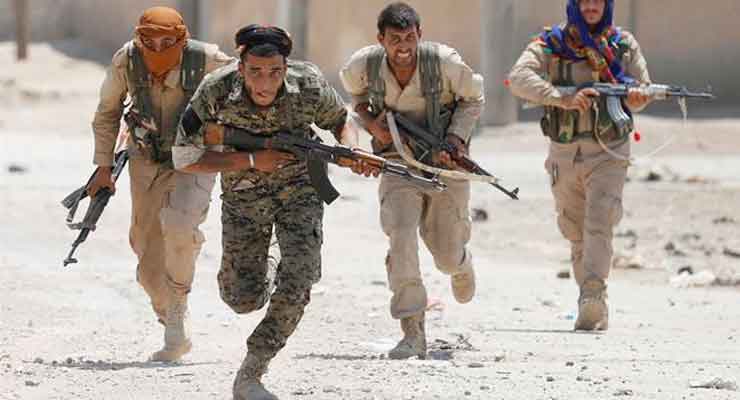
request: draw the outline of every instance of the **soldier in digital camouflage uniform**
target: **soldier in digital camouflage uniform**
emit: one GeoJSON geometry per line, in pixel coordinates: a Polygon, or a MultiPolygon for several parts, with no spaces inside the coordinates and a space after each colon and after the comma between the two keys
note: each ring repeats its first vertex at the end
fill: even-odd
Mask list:
{"type": "Polygon", "coordinates": [[[168,7],[155,7],[144,11],[135,30],[135,38],[115,53],[100,91],[100,101],[92,124],[95,138],[94,163],[99,167],[88,189],[92,196],[102,187],[114,188],[111,173],[115,146],[127,94],[133,103],[127,116],[128,130],[129,171],[131,186],[132,212],[130,232],[130,244],[138,258],[137,279],[148,295],[157,318],[165,326],[164,347],[150,358],[156,361],[175,361],[192,347],[187,324],[187,297],[192,285],[196,259],[205,239],[198,227],[205,220],[215,179],[215,174],[192,175],[174,171],[169,151],[175,138],[178,121],[190,97],[205,74],[234,60],[218,50],[218,46],[189,39],[189,33],[179,13],[168,7]]]}
{"type": "MultiPolygon", "coordinates": [[[[378,18],[378,44],[358,50],[339,73],[345,88],[352,96],[354,108],[361,118],[368,133],[372,135],[374,150],[386,157],[399,160],[399,154],[393,145],[385,120],[384,110],[389,109],[402,114],[435,134],[441,135],[461,153],[467,153],[472,131],[484,107],[483,78],[467,65],[456,50],[439,43],[421,42],[420,17],[414,9],[405,3],[393,3],[383,9],[378,18]],[[433,131],[432,126],[438,126],[440,131],[433,131]],[[430,109],[443,111],[430,113],[430,109]]],[[[449,276],[454,297],[460,303],[469,303],[475,295],[475,278],[472,253],[467,245],[471,235],[471,222],[469,213],[470,185],[468,181],[445,179],[448,189],[440,193],[422,189],[396,177],[383,175],[379,186],[380,218],[381,226],[390,241],[385,266],[391,291],[390,312],[392,317],[399,320],[404,336],[388,354],[391,359],[426,358],[425,312],[428,300],[419,265],[419,234],[433,256],[436,268],[449,276]]],[[[456,168],[448,153],[439,154],[439,163],[451,169],[456,168]]]]}
{"type": "MultiPolygon", "coordinates": [[[[612,25],[614,0],[569,0],[567,6],[568,18],[567,23],[545,31],[529,45],[511,70],[509,80],[512,93],[529,101],[545,105],[546,113],[542,124],[544,133],[551,138],[549,154],[544,166],[550,175],[558,216],[558,225],[564,237],[570,241],[574,276],[580,288],[579,313],[575,326],[576,330],[606,330],[608,326],[607,280],[611,266],[613,228],[622,218],[622,196],[630,150],[629,136],[619,134],[606,111],[605,99],[598,99],[595,89],[584,89],[572,96],[562,94],[555,86],[575,86],[590,82],[650,84],[650,80],[645,59],[633,35],[612,25]],[[606,146],[619,157],[610,154],[602,146],[606,146]],[[597,119],[594,101],[600,111],[597,119]]],[[[650,100],[638,89],[632,89],[624,104],[633,112],[642,110],[650,100]]]]}
{"type": "Polygon", "coordinates": [[[305,161],[296,161],[292,155],[271,150],[237,152],[227,147],[224,152],[213,151],[204,146],[206,129],[216,123],[234,130],[245,129],[268,136],[279,130],[286,130],[303,137],[311,137],[310,123],[331,132],[345,145],[356,145],[356,135],[345,127],[347,112],[339,95],[325,80],[316,66],[307,62],[288,60],[292,44],[289,35],[280,28],[251,25],[239,30],[235,39],[241,61],[207,77],[197,91],[182,119],[173,156],[176,168],[193,172],[221,172],[222,193],[223,255],[218,279],[222,300],[239,314],[255,311],[270,303],[265,316],[247,341],[247,353],[234,382],[234,398],[239,400],[276,399],[260,383],[270,361],[284,345],[297,326],[310,299],[311,286],[321,278],[321,257],[323,205],[310,181],[305,161]],[[274,226],[282,258],[279,264],[273,294],[267,274],[268,249],[274,226]]]}

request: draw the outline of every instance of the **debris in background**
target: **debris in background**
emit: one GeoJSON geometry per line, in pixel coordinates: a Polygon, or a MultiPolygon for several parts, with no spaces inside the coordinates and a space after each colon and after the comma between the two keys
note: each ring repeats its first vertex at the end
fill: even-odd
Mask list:
{"type": "Polygon", "coordinates": [[[718,276],[710,270],[704,270],[692,274],[688,271],[684,271],[677,276],[670,279],[670,284],[675,287],[680,288],[702,287],[717,286],[728,286],[732,287],[736,286],[740,286],[740,272],[726,274],[722,276],[718,276]]]}
{"type": "Polygon", "coordinates": [[[560,279],[569,279],[570,277],[570,269],[565,269],[558,271],[558,272],[556,276],[560,279]]]}
{"type": "Polygon", "coordinates": [[[717,218],[716,218],[712,221],[714,225],[725,224],[735,224],[738,222],[733,218],[725,216],[717,218]]]}
{"type": "Polygon", "coordinates": [[[738,385],[733,381],[720,378],[715,378],[709,381],[697,382],[691,382],[689,385],[690,388],[695,389],[699,388],[702,389],[727,390],[732,391],[738,391],[738,385]]]}
{"type": "Polygon", "coordinates": [[[677,246],[672,242],[668,242],[664,247],[664,249],[668,252],[670,256],[679,257],[686,257],[687,255],[685,252],[677,248],[677,246]]]}
{"type": "Polygon", "coordinates": [[[623,232],[619,232],[615,234],[615,237],[622,238],[632,238],[636,239],[638,237],[637,232],[631,229],[627,229],[629,230],[623,232]]]}
{"type": "Polygon", "coordinates": [[[472,221],[477,222],[484,222],[488,220],[488,213],[485,209],[479,208],[473,208],[472,211],[472,221]]]}
{"type": "Polygon", "coordinates": [[[694,271],[692,266],[688,265],[686,266],[681,267],[677,270],[677,274],[680,275],[685,273],[690,275],[694,274],[694,271]]]}
{"type": "Polygon", "coordinates": [[[725,249],[724,247],[723,254],[726,256],[736,258],[740,258],[740,251],[734,250],[726,247],[725,249]]]}
{"type": "Polygon", "coordinates": [[[28,170],[26,167],[16,164],[11,164],[7,166],[7,171],[11,173],[18,174],[22,174],[28,172],[28,170]]]}
{"type": "Polygon", "coordinates": [[[691,176],[685,180],[686,183],[691,184],[713,184],[718,182],[716,180],[700,176],[691,176]]]}
{"type": "Polygon", "coordinates": [[[613,258],[612,267],[616,269],[644,269],[646,264],[644,260],[641,256],[637,255],[630,256],[622,255],[618,255],[613,258]]]}
{"type": "Polygon", "coordinates": [[[426,311],[440,311],[438,312],[444,311],[445,307],[445,305],[440,298],[429,298],[426,308],[426,311]]]}

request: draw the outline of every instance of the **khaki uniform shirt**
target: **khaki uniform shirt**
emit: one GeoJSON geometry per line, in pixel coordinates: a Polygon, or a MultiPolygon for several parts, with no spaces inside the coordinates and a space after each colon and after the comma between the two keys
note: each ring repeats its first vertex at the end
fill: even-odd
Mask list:
{"type": "MultiPolygon", "coordinates": [[[[564,95],[551,83],[559,78],[558,58],[547,52],[544,45],[535,41],[528,46],[513,67],[509,76],[511,92],[516,96],[537,104],[552,106],[561,106],[564,95]]],[[[636,40],[632,34],[626,31],[622,31],[622,41],[628,48],[622,59],[622,66],[626,74],[632,77],[642,84],[649,84],[650,80],[646,61],[636,40]]],[[[586,60],[572,63],[572,75],[575,86],[584,83],[598,81],[598,75],[594,72],[586,60]]],[[[592,113],[580,113],[578,124],[579,133],[594,131],[594,123],[592,113]]],[[[632,111],[642,111],[633,109],[632,111]]]]}
{"type": "MultiPolygon", "coordinates": [[[[470,139],[474,127],[483,109],[484,103],[484,89],[482,76],[474,72],[463,60],[455,49],[439,44],[443,87],[439,102],[445,106],[457,101],[457,105],[447,132],[457,135],[465,141],[470,139]]],[[[422,126],[426,125],[426,101],[423,97],[418,62],[416,70],[407,86],[402,89],[389,67],[385,56],[381,65],[380,76],[385,82],[385,106],[403,114],[422,126]]],[[[374,45],[358,50],[350,59],[340,72],[340,77],[345,89],[353,98],[354,105],[369,102],[367,67],[367,58],[379,45],[374,45]]]]}
{"type": "MultiPolygon", "coordinates": [[[[203,123],[214,122],[248,130],[258,134],[270,136],[279,131],[287,131],[303,137],[312,137],[311,125],[330,131],[338,138],[346,122],[347,112],[344,102],[336,91],[326,81],[317,67],[309,62],[289,60],[284,84],[273,103],[268,108],[259,107],[252,102],[236,63],[207,76],[191,99],[190,105],[203,123]]],[[[302,180],[308,181],[306,161],[293,163],[271,174],[252,169],[243,171],[221,173],[221,184],[224,192],[239,191],[263,186],[270,183],[295,184],[302,180]]],[[[197,132],[187,132],[180,124],[173,152],[174,167],[179,169],[197,162],[208,149],[204,144],[204,126],[197,132]]],[[[234,150],[225,145],[225,151],[234,150]]]]}
{"type": "MultiPolygon", "coordinates": [[[[124,109],[124,102],[134,83],[128,81],[127,68],[129,62],[128,49],[135,44],[131,40],[115,53],[100,90],[100,99],[92,124],[95,140],[94,164],[100,166],[111,166],[114,158],[114,148],[120,127],[121,119],[124,109]]],[[[151,99],[155,123],[160,133],[175,136],[181,112],[184,108],[183,104],[187,102],[180,80],[181,70],[179,65],[167,73],[166,78],[161,82],[156,81],[152,83],[151,92],[151,99]]],[[[206,59],[205,72],[208,73],[235,60],[218,50],[218,46],[211,44],[205,44],[206,59]]],[[[129,138],[129,148],[132,158],[137,158],[136,149],[129,138]]]]}

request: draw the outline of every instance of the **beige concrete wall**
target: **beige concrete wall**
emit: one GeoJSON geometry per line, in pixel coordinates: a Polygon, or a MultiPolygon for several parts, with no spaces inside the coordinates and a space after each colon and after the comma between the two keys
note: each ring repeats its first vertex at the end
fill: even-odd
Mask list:
{"type": "MultiPolygon", "coordinates": [[[[556,25],[566,20],[565,1],[543,0],[518,0],[516,5],[517,31],[517,35],[519,46],[523,48],[535,34],[541,32],[543,27],[556,25]]],[[[629,29],[631,21],[630,1],[628,0],[617,1],[617,8],[615,12],[615,23],[629,29]]]]}
{"type": "MultiPolygon", "coordinates": [[[[29,0],[31,12],[31,37],[33,41],[53,41],[70,38],[81,38],[86,43],[100,48],[111,55],[126,41],[132,37],[133,28],[137,21],[142,11],[154,5],[177,6],[179,0],[128,0],[121,2],[94,0],[29,0]]],[[[12,4],[13,0],[0,0],[0,40],[11,40],[14,36],[15,25],[12,4]]]]}
{"type": "Polygon", "coordinates": [[[93,42],[112,53],[119,48],[123,43],[131,38],[133,34],[133,29],[143,11],[150,7],[157,6],[167,6],[177,8],[178,2],[174,0],[165,1],[161,0],[156,1],[146,0],[127,0],[121,4],[126,6],[120,6],[118,2],[93,0],[75,0],[68,18],[73,27],[74,36],[93,42]]]}
{"type": "MultiPolygon", "coordinates": [[[[638,2],[636,27],[640,43],[648,60],[653,80],[657,81],[683,83],[700,89],[711,83],[718,98],[718,102],[740,104],[740,35],[737,18],[740,13],[740,0],[712,0],[701,3],[688,0],[651,0],[638,2]]],[[[736,111],[740,116],[740,105],[736,111]]]]}
{"type": "MultiPolygon", "coordinates": [[[[636,33],[648,60],[652,75],[655,81],[683,83],[696,88],[711,84],[723,103],[740,102],[740,80],[734,76],[740,64],[740,43],[737,39],[736,15],[740,14],[740,0],[707,0],[701,3],[691,0],[619,0],[616,21],[636,33]]],[[[141,11],[152,5],[178,6],[189,0],[130,0],[123,2],[95,0],[32,0],[32,40],[53,40],[74,36],[112,53],[131,36],[132,27],[141,11]]],[[[362,46],[375,42],[377,14],[390,0],[308,0],[307,57],[318,64],[333,83],[338,82],[337,71],[353,51],[362,46]]],[[[455,46],[474,69],[481,70],[481,25],[487,18],[481,14],[483,0],[409,0],[420,11],[425,39],[440,41],[455,46]]],[[[201,19],[208,24],[204,39],[218,43],[229,53],[233,48],[233,34],[238,28],[250,23],[277,24],[276,1],[201,0],[207,6],[201,19]]],[[[516,27],[516,53],[544,26],[558,23],[565,18],[564,0],[517,0],[515,11],[516,27]]],[[[0,0],[0,40],[12,40],[14,27],[12,12],[12,0],[0,0]]]]}
{"type": "Polygon", "coordinates": [[[234,49],[234,36],[237,30],[251,23],[268,24],[276,24],[276,9],[274,1],[245,1],[223,0],[208,0],[209,7],[203,12],[207,13],[206,20],[206,31],[203,36],[206,40],[216,43],[229,54],[232,54],[234,49]]]}
{"type": "MultiPolygon", "coordinates": [[[[70,25],[66,21],[64,17],[67,13],[67,9],[73,4],[75,0],[45,0],[40,4],[36,4],[32,1],[30,5],[31,35],[31,40],[56,40],[65,38],[71,34],[70,25]]],[[[15,38],[15,19],[14,0],[0,0],[0,40],[11,40],[15,38]]]]}
{"type": "MultiPolygon", "coordinates": [[[[655,82],[682,84],[699,90],[711,84],[719,102],[724,104],[740,103],[740,79],[736,78],[740,57],[740,43],[738,39],[736,15],[740,15],[740,0],[708,0],[700,4],[693,0],[626,0],[617,2],[616,19],[617,24],[635,33],[648,63],[652,78],[655,82]]],[[[518,0],[517,16],[518,22],[517,35],[520,47],[524,47],[535,33],[540,31],[542,26],[555,24],[565,19],[565,2],[535,0],[518,0]]]]}
{"type": "MultiPolygon", "coordinates": [[[[652,78],[656,82],[670,83],[687,85],[695,89],[701,89],[711,84],[718,99],[717,103],[728,104],[740,104],[740,79],[736,78],[740,57],[740,43],[738,39],[736,15],[740,15],[740,0],[708,0],[700,4],[693,0],[646,0],[628,1],[617,2],[616,23],[635,33],[647,59],[652,78]]],[[[519,0],[517,35],[523,48],[533,35],[544,25],[551,25],[565,18],[564,3],[539,0],[519,0]]]]}
{"type": "MultiPolygon", "coordinates": [[[[338,83],[338,71],[354,51],[366,45],[377,43],[377,17],[382,8],[391,1],[377,0],[355,1],[316,0],[310,3],[308,16],[313,23],[309,24],[308,33],[308,54],[310,59],[318,64],[331,82],[338,83]]],[[[480,13],[480,0],[412,0],[408,3],[415,7],[421,16],[422,22],[423,39],[442,42],[457,48],[467,62],[476,70],[480,65],[480,25],[478,21],[480,13]]]]}

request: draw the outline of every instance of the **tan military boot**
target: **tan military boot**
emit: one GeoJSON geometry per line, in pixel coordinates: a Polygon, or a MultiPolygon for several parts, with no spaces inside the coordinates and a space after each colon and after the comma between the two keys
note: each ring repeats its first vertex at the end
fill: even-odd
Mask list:
{"type": "Polygon", "coordinates": [[[597,279],[592,279],[584,282],[580,289],[579,304],[579,311],[577,320],[574,329],[590,331],[597,330],[608,330],[608,324],[607,286],[604,281],[597,279]]]}
{"type": "Polygon", "coordinates": [[[165,320],[164,347],[160,350],[152,354],[150,361],[156,361],[171,362],[179,360],[182,356],[190,351],[192,347],[188,323],[188,316],[187,295],[183,296],[174,296],[171,303],[168,307],[165,320]]]}
{"type": "Polygon", "coordinates": [[[233,400],[279,400],[277,396],[265,389],[260,380],[262,376],[266,372],[269,361],[266,361],[248,353],[241,365],[234,382],[233,389],[233,400]]]}
{"type": "Polygon", "coordinates": [[[457,302],[462,304],[470,302],[474,296],[476,287],[475,278],[475,274],[472,266],[467,266],[461,271],[452,275],[451,276],[451,285],[453,294],[457,302]]]}
{"type": "Polygon", "coordinates": [[[421,359],[426,359],[426,353],[425,317],[423,313],[419,315],[401,319],[401,325],[404,336],[402,340],[388,353],[389,358],[395,360],[407,359],[415,356],[421,359]]]}

